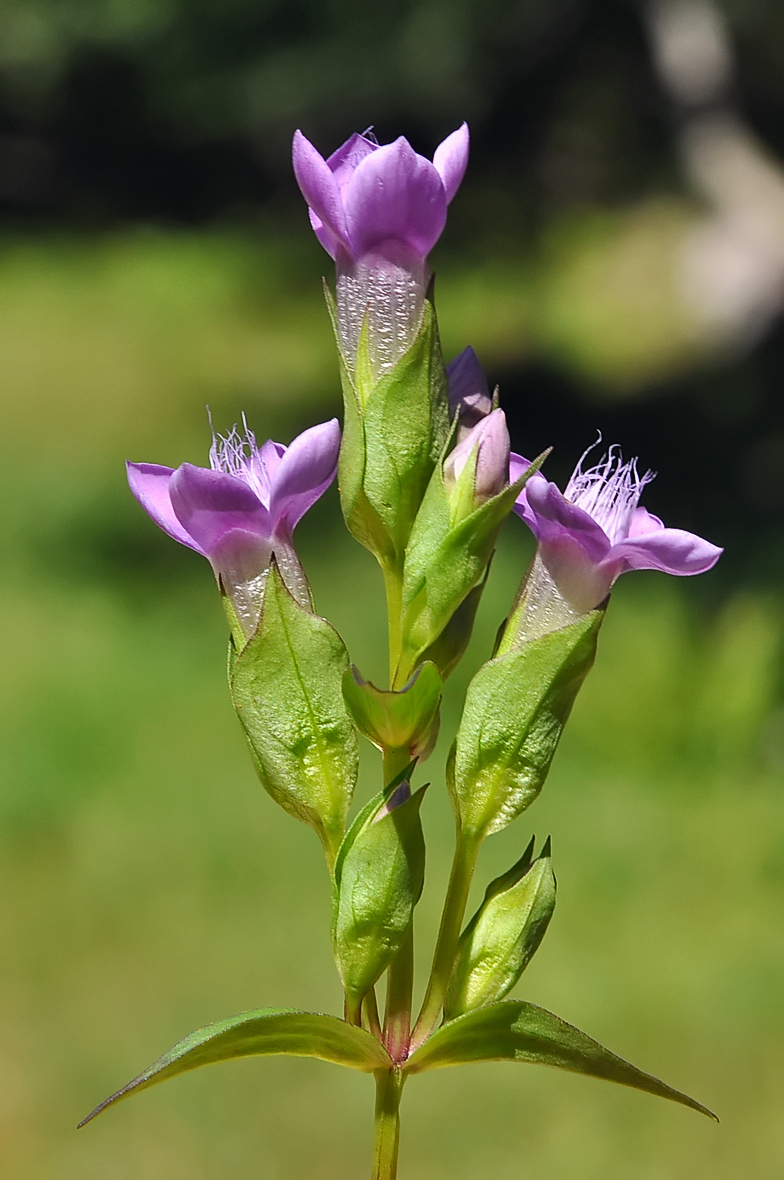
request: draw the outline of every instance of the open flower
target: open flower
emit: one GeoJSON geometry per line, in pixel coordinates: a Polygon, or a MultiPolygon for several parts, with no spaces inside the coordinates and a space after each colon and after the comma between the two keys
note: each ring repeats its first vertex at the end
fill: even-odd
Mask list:
{"type": "MultiPolygon", "coordinates": [[[[514,510],[530,527],[538,542],[537,554],[524,591],[525,610],[520,621],[520,638],[529,639],[568,624],[601,604],[619,575],[633,569],[654,569],[682,577],[702,573],[713,567],[723,550],[690,532],[665,527],[662,521],[638,505],[643,490],[653,477],[652,473],[639,474],[636,459],[624,463],[618,447],[612,447],[597,465],[583,470],[584,454],[563,493],[540,473],[532,476],[518,498],[514,510]]],[[[529,465],[527,460],[513,454],[509,463],[513,480],[529,465]]]]}
{"type": "Polygon", "coordinates": [[[469,137],[466,123],[439,144],[432,162],[417,154],[403,136],[390,144],[380,146],[370,134],[354,134],[326,160],[299,130],[294,134],[293,165],[298,184],[308,204],[312,226],[320,242],[336,262],[338,323],[344,353],[349,366],[353,364],[363,323],[367,323],[371,361],[378,376],[391,368],[412,342],[420,322],[429,279],[426,258],[444,229],[447,207],[458,188],[467,165],[469,137]]]}
{"type": "Polygon", "coordinates": [[[334,419],[304,431],[287,447],[268,439],[260,448],[246,425],[244,437],[235,427],[225,438],[213,436],[209,470],[185,463],[175,470],[152,464],[127,463],[130,490],[154,521],[171,537],[208,558],[244,637],[250,637],[258,621],[267,571],[273,554],[289,591],[302,605],[310,607],[310,590],[292,543],[293,529],[306,511],[320,498],[335,476],[340,439],[339,423],[334,419]]]}

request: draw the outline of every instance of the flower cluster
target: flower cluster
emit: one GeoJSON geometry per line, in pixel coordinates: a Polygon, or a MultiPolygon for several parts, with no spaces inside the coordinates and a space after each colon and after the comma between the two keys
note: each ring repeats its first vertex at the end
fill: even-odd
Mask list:
{"type": "Polygon", "coordinates": [[[405,1079],[431,1068],[483,1060],[532,1061],[611,1080],[711,1113],[699,1103],[628,1063],[552,1013],[523,1000],[507,999],[544,937],[556,905],[556,881],[549,837],[536,857],[534,839],[514,866],[490,883],[480,906],[465,926],[466,907],[482,842],[516,821],[541,793],[575,698],[593,663],[611,588],[627,570],[652,569],[683,577],[710,570],[722,550],[692,533],[668,527],[639,504],[651,476],[613,446],[592,466],[586,451],[563,492],[541,472],[546,453],[532,461],[512,452],[506,418],[471,346],[444,366],[427,261],[467,166],[468,132],[464,124],[438,147],[431,163],[401,139],[382,147],[368,134],[353,136],[326,159],[297,131],[293,165],[318,239],[337,264],[335,315],[344,405],[343,434],[334,418],[303,432],[287,447],[270,439],[260,446],[247,426],[213,438],[209,468],[128,463],[128,480],[136,499],[167,534],[210,560],[231,628],[229,676],[232,699],[263,788],[288,814],[309,825],[321,840],[330,874],[332,947],[344,994],[343,1017],[267,1007],[216,1023],[188,1037],[99,1107],[198,1065],[250,1054],[309,1055],[372,1074],[377,1087],[374,1180],[395,1180],[400,1099],[405,1079]],[[425,877],[425,837],[420,813],[427,785],[412,790],[412,778],[438,741],[443,684],[466,650],[500,530],[513,511],[534,533],[537,550],[494,651],[471,679],[447,764],[446,784],[456,822],[455,855],[423,1006],[413,1019],[414,915],[425,877]],[[386,590],[390,672],[388,688],[364,679],[332,624],[318,616],[292,537],[298,521],[334,481],[348,529],[379,560],[386,590]],[[381,754],[381,789],[347,822],[359,774],[358,734],[370,740],[381,754]],[[375,987],[386,973],[386,1011],[381,1019],[375,987]]]}

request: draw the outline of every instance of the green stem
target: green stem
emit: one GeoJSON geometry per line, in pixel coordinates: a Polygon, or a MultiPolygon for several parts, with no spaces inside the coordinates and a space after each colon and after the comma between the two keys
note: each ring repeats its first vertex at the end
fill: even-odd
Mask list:
{"type": "Polygon", "coordinates": [[[459,833],[429,982],[422,1009],[411,1039],[412,1050],[428,1038],[438,1022],[448,987],[459,939],[474,870],[481,840],[475,836],[469,837],[459,833]]]}
{"type": "Polygon", "coordinates": [[[390,687],[395,688],[401,656],[402,637],[401,632],[402,608],[402,568],[398,565],[383,565],[387,607],[389,643],[389,671],[390,687]]]}
{"type": "Polygon", "coordinates": [[[413,918],[407,934],[397,955],[390,966],[388,974],[384,1034],[384,1042],[393,1062],[403,1062],[408,1055],[410,1041],[414,961],[413,938],[413,918]]]}
{"type": "Polygon", "coordinates": [[[381,1029],[378,1006],[375,987],[371,987],[364,1001],[364,1010],[370,1032],[381,1041],[383,1036],[381,1029]]]}
{"type": "Polygon", "coordinates": [[[397,1165],[399,1138],[399,1108],[403,1082],[402,1071],[398,1068],[376,1073],[376,1097],[373,1163],[372,1180],[395,1180],[397,1173],[397,1165]]]}

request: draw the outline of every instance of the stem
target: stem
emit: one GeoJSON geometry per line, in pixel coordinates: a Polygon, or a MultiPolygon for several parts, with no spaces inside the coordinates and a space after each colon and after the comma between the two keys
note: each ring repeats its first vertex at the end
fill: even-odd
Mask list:
{"type": "Polygon", "coordinates": [[[375,1123],[372,1180],[395,1180],[397,1173],[397,1165],[399,1138],[399,1107],[403,1083],[402,1071],[398,1068],[376,1073],[376,1090],[375,1123]]]}
{"type": "Polygon", "coordinates": [[[388,972],[386,1005],[384,1032],[384,1042],[393,1062],[403,1062],[408,1055],[410,1040],[414,961],[413,934],[413,918],[404,941],[388,972]]]}
{"type": "Polygon", "coordinates": [[[412,1050],[428,1038],[438,1022],[448,987],[458,943],[472,878],[481,841],[476,835],[467,836],[459,833],[429,982],[422,1009],[411,1039],[412,1050]]]}
{"type": "Polygon", "coordinates": [[[387,606],[389,645],[389,671],[390,687],[395,688],[399,664],[401,659],[402,637],[401,632],[402,610],[402,570],[400,565],[382,565],[384,577],[387,606]]]}
{"type": "Polygon", "coordinates": [[[382,1040],[382,1032],[381,1028],[375,987],[372,987],[365,998],[364,1005],[365,1014],[367,1019],[370,1032],[380,1040],[382,1040]]]}

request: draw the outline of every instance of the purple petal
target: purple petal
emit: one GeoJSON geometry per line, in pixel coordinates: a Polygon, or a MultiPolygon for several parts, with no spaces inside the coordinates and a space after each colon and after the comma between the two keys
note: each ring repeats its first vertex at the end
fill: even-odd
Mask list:
{"type": "Polygon", "coordinates": [[[172,475],[169,486],[172,506],[180,523],[199,545],[202,552],[214,562],[215,554],[221,551],[228,534],[236,532],[252,536],[256,540],[270,538],[269,513],[247,483],[237,476],[184,464],[172,475]]]}
{"type": "Polygon", "coordinates": [[[583,544],[571,533],[565,531],[539,542],[539,555],[562,597],[580,612],[588,612],[600,604],[608,594],[617,575],[617,569],[610,561],[598,562],[593,560],[583,544]]]}
{"type": "Polygon", "coordinates": [[[372,142],[360,134],[354,133],[345,143],[329,156],[326,162],[334,176],[341,194],[349,182],[358,165],[365,157],[378,149],[378,145],[372,142]]]}
{"type": "Polygon", "coordinates": [[[283,531],[289,535],[303,515],[321,496],[333,480],[336,472],[341,435],[337,418],[310,428],[295,438],[283,456],[271,484],[270,519],[275,532],[283,531]]]}
{"type": "Polygon", "coordinates": [[[132,493],[154,522],[172,538],[205,556],[204,551],[182,525],[176,515],[171,501],[169,486],[174,470],[159,465],[127,462],[126,466],[128,480],[132,493]]]}
{"type": "MultiPolygon", "coordinates": [[[[295,175],[301,191],[311,210],[311,219],[318,237],[320,227],[326,231],[325,236],[331,241],[347,242],[346,222],[338,184],[328,164],[300,131],[296,131],[293,139],[292,158],[295,175]]],[[[331,254],[331,249],[322,241],[331,254]]]]}
{"type": "Polygon", "coordinates": [[[447,205],[451,202],[463,178],[468,163],[469,145],[469,131],[468,126],[465,122],[457,130],[449,135],[436,149],[433,159],[433,163],[443,182],[447,205]]]}
{"type": "Polygon", "coordinates": [[[613,546],[608,558],[608,562],[619,563],[619,573],[634,569],[653,569],[680,576],[694,575],[705,572],[715,565],[724,550],[691,533],[679,529],[662,528],[643,536],[639,535],[613,546]]]}
{"type": "Polygon", "coordinates": [[[462,418],[471,418],[469,425],[473,425],[492,411],[492,402],[486,377],[473,348],[469,345],[445,367],[449,384],[449,400],[452,413],[459,412],[462,418]]]}
{"type": "Polygon", "coordinates": [[[650,513],[644,508],[638,507],[634,513],[627,537],[630,539],[649,534],[664,529],[665,527],[662,521],[657,517],[650,513]]]}
{"type": "Polygon", "coordinates": [[[361,161],[344,193],[346,223],[354,259],[359,258],[390,239],[403,242],[424,260],[438,239],[446,222],[446,201],[443,183],[433,164],[416,154],[404,138],[400,138],[393,143],[379,148],[361,161]]]}
{"type": "Polygon", "coordinates": [[[523,490],[529,506],[536,518],[536,534],[542,543],[553,541],[567,534],[583,548],[590,560],[597,563],[605,558],[610,548],[610,540],[590,515],[566,499],[557,487],[543,477],[539,479],[533,477],[523,490]]]}

